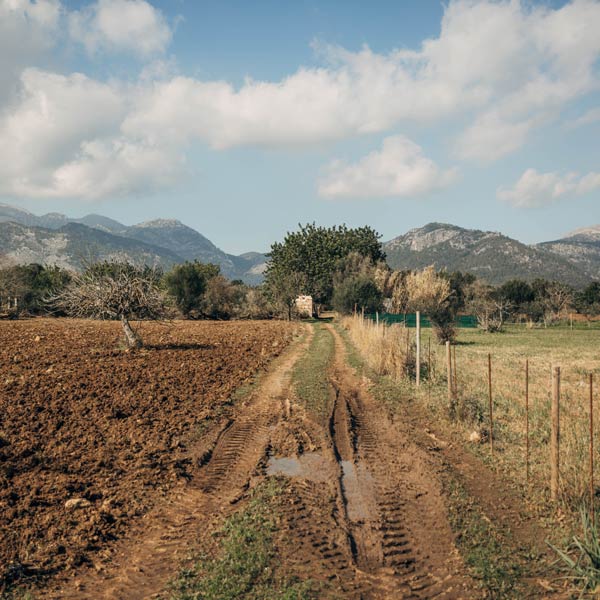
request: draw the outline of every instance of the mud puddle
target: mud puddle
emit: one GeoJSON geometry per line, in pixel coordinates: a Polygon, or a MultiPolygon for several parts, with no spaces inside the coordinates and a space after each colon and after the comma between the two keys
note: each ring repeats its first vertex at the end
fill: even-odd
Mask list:
{"type": "Polygon", "coordinates": [[[334,467],[320,452],[308,452],[298,456],[286,457],[282,457],[270,456],[267,465],[267,475],[281,475],[293,478],[305,479],[317,482],[327,482],[332,480],[336,475],[334,467]]]}
{"type": "Polygon", "coordinates": [[[371,520],[375,507],[371,497],[371,491],[374,484],[372,476],[366,466],[360,463],[356,464],[352,461],[342,460],[340,464],[342,470],[341,485],[346,507],[347,516],[350,522],[355,523],[363,522],[366,520],[371,520]]]}

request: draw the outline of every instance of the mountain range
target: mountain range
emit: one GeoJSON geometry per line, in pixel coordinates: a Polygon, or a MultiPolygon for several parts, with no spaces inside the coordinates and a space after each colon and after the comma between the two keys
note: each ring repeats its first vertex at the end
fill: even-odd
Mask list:
{"type": "Polygon", "coordinates": [[[538,277],[565,282],[580,288],[594,279],[600,279],[600,226],[577,231],[566,235],[563,239],[532,245],[527,245],[497,232],[466,229],[453,225],[438,223],[431,223],[420,228],[412,230],[383,244],[388,263],[392,268],[405,269],[418,269],[433,264],[438,268],[444,268],[450,271],[458,270],[472,273],[492,284],[500,284],[509,279],[516,278],[532,280],[538,277]]]}
{"type": "MultiPolygon", "coordinates": [[[[188,259],[218,264],[226,277],[257,285],[262,281],[267,259],[265,254],[251,252],[237,256],[226,253],[197,231],[176,220],[160,219],[129,226],[101,215],[91,214],[79,219],[72,219],[60,213],[50,213],[40,216],[6,204],[0,204],[0,255],[15,263],[29,263],[56,264],[65,268],[77,269],[94,260],[125,260],[140,264],[159,265],[167,269],[188,259]]],[[[497,232],[475,230],[442,223],[430,223],[383,243],[389,265],[396,269],[418,269],[433,264],[438,268],[469,272],[493,284],[499,284],[511,278],[530,280],[540,277],[559,280],[579,288],[594,280],[600,280],[600,225],[580,229],[567,234],[561,239],[528,245],[497,232]]]]}
{"type": "Polygon", "coordinates": [[[238,256],[227,254],[200,233],[177,220],[160,219],[129,226],[104,216],[92,214],[79,219],[72,219],[58,213],[49,213],[39,217],[27,211],[0,203],[0,254],[19,264],[34,262],[45,264],[56,264],[65,268],[77,269],[87,262],[98,260],[125,260],[140,264],[157,265],[167,269],[186,260],[196,260],[218,264],[223,274],[230,279],[241,279],[249,284],[261,283],[267,258],[264,254],[252,252],[238,256]]]}

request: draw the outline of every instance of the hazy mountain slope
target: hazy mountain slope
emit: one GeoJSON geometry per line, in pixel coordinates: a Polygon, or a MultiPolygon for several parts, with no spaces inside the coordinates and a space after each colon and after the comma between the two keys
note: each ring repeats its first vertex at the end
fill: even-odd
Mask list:
{"type": "Polygon", "coordinates": [[[600,225],[596,225],[578,229],[569,233],[563,238],[558,240],[540,243],[537,247],[546,251],[549,251],[566,259],[588,275],[590,277],[596,279],[600,279],[600,225]]]}
{"type": "Polygon", "coordinates": [[[195,230],[176,220],[168,219],[159,219],[128,227],[126,233],[127,237],[166,248],[174,252],[184,259],[189,260],[199,259],[203,262],[219,262],[227,255],[218,248],[204,236],[195,230]]]}
{"type": "Polygon", "coordinates": [[[41,228],[28,226],[10,221],[0,221],[0,255],[5,256],[15,263],[20,264],[36,263],[47,264],[55,264],[64,268],[72,268],[71,260],[66,251],[68,242],[66,233],[41,228]]]}
{"type": "Polygon", "coordinates": [[[52,257],[42,262],[72,266],[76,256],[86,247],[86,259],[89,259],[90,248],[95,246],[98,256],[112,256],[139,262],[144,253],[139,243],[150,245],[154,249],[147,253],[151,265],[157,262],[164,266],[191,260],[218,264],[223,274],[232,279],[240,279],[250,284],[262,283],[265,257],[258,253],[249,253],[240,257],[226,254],[200,233],[178,221],[169,219],[154,220],[129,227],[107,217],[93,214],[77,219],[71,219],[59,213],[53,213],[37,216],[28,211],[0,203],[0,223],[13,222],[26,226],[60,231],[72,224],[87,226],[84,230],[71,229],[71,241],[65,257],[57,255],[59,236],[52,236],[48,233],[30,232],[28,242],[22,229],[8,246],[1,247],[6,249],[8,254],[22,257],[19,262],[35,262],[34,257],[52,257]],[[93,232],[101,232],[114,235],[137,243],[118,242],[109,237],[103,237],[93,232]],[[40,241],[43,237],[47,242],[48,248],[40,241]]]}
{"type": "Polygon", "coordinates": [[[575,230],[566,234],[562,240],[569,240],[589,242],[600,242],[600,225],[593,225],[591,226],[583,227],[575,230]]]}
{"type": "Polygon", "coordinates": [[[10,221],[29,226],[42,226],[40,222],[41,218],[28,211],[0,203],[0,223],[10,221]]]}
{"type": "Polygon", "coordinates": [[[128,227],[117,221],[101,215],[94,214],[90,214],[78,219],[70,219],[70,222],[80,223],[89,227],[115,234],[126,234],[128,227]]]}
{"type": "Polygon", "coordinates": [[[437,268],[445,268],[450,271],[457,270],[469,272],[495,285],[512,278],[534,279],[538,277],[561,280],[576,286],[585,285],[589,279],[588,275],[565,258],[543,248],[529,246],[496,232],[489,232],[465,229],[453,225],[432,223],[421,228],[415,229],[384,244],[390,266],[402,269],[418,269],[434,263],[437,268]]]}
{"type": "Polygon", "coordinates": [[[30,227],[12,222],[0,222],[0,252],[17,263],[24,264],[34,262],[45,264],[55,264],[65,268],[79,269],[87,262],[102,260],[125,260],[138,264],[158,265],[167,268],[181,261],[180,257],[166,249],[158,247],[91,228],[81,224],[69,223],[59,229],[52,229],[37,227],[30,227]]]}
{"type": "Polygon", "coordinates": [[[243,279],[246,283],[259,284],[263,279],[261,270],[256,271],[256,265],[266,262],[264,255],[257,253],[250,253],[240,256],[235,256],[225,253],[204,236],[195,230],[176,220],[166,219],[158,219],[127,228],[126,236],[150,243],[173,251],[186,260],[198,260],[202,262],[218,264],[221,268],[221,272],[227,277],[233,279],[243,279]]]}

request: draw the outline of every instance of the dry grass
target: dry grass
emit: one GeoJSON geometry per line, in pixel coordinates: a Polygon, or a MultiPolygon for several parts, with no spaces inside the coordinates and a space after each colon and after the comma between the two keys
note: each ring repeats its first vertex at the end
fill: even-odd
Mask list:
{"type": "Polygon", "coordinates": [[[387,326],[368,320],[363,320],[358,314],[351,317],[342,317],[341,321],[342,327],[347,330],[353,343],[371,368],[379,375],[388,375],[395,379],[401,379],[414,374],[415,363],[414,348],[414,333],[411,337],[410,330],[399,324],[387,326]]]}
{"type": "MultiPolygon", "coordinates": [[[[563,501],[572,508],[589,497],[589,373],[593,373],[600,391],[600,356],[597,352],[599,333],[591,330],[545,329],[532,330],[521,327],[512,327],[503,333],[490,334],[474,330],[460,330],[456,351],[459,422],[454,424],[466,434],[475,429],[485,432],[489,429],[487,362],[488,352],[492,357],[492,388],[494,408],[494,435],[496,454],[493,461],[519,481],[525,482],[526,460],[525,360],[529,360],[529,412],[530,476],[531,489],[546,496],[550,473],[551,392],[552,388],[551,370],[553,365],[561,366],[561,399],[560,482],[563,501]]],[[[444,411],[447,403],[444,348],[432,345],[438,375],[419,391],[419,397],[439,414],[444,411]]],[[[599,397],[595,394],[595,422],[600,425],[599,397]]],[[[596,458],[595,480],[600,482],[600,458],[596,458]]],[[[595,434],[595,446],[599,449],[600,436],[595,434]]],[[[484,455],[489,451],[483,445],[480,450],[484,455]]]]}
{"type": "MultiPolygon", "coordinates": [[[[437,344],[431,330],[425,328],[422,339],[422,387],[412,391],[437,419],[442,420],[477,453],[501,470],[515,483],[526,485],[525,359],[529,359],[529,412],[530,478],[528,493],[532,501],[545,505],[550,478],[550,443],[551,369],[553,365],[561,365],[561,398],[560,483],[563,506],[572,509],[589,500],[589,373],[593,373],[595,381],[595,459],[594,480],[600,484],[600,374],[600,331],[568,328],[531,329],[514,326],[502,333],[490,334],[475,330],[460,329],[456,351],[457,375],[457,415],[452,419],[448,412],[445,348],[437,344]],[[476,444],[467,440],[473,431],[482,432],[484,441],[489,430],[487,363],[488,352],[492,354],[492,384],[494,408],[494,457],[492,462],[487,444],[476,444]],[[432,358],[432,373],[430,379],[426,377],[427,350],[430,342],[432,358]]],[[[414,381],[414,344],[410,343],[407,360],[406,330],[402,327],[377,325],[356,318],[344,318],[342,322],[356,348],[376,373],[407,381],[407,372],[414,381]]],[[[413,340],[415,330],[409,330],[413,340]]]]}

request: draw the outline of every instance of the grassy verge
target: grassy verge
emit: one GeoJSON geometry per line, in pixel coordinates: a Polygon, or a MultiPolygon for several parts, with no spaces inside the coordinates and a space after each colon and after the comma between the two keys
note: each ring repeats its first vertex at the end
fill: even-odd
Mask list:
{"type": "Polygon", "coordinates": [[[501,530],[492,524],[456,477],[450,475],[444,479],[444,491],[450,524],[457,535],[456,540],[457,546],[474,579],[480,582],[481,586],[490,598],[523,598],[525,594],[521,586],[522,566],[514,552],[514,545],[507,542],[507,532],[501,530]]]}
{"type": "Polygon", "coordinates": [[[307,353],[299,360],[294,369],[292,381],[298,400],[311,412],[321,419],[327,418],[329,411],[328,401],[330,389],[328,377],[328,367],[334,355],[334,341],[332,335],[323,323],[313,323],[314,335],[307,353]]]}
{"type": "Polygon", "coordinates": [[[336,329],[340,335],[345,345],[348,363],[353,367],[360,376],[365,376],[371,380],[375,385],[372,387],[371,392],[377,401],[386,406],[391,415],[398,410],[400,402],[409,402],[411,397],[412,386],[408,380],[404,379],[395,379],[389,375],[381,375],[363,359],[362,355],[353,343],[347,330],[336,323],[336,329]]]}
{"type": "Polygon", "coordinates": [[[277,563],[273,537],[275,533],[279,499],[283,485],[274,478],[270,478],[254,490],[246,507],[228,518],[217,535],[219,550],[215,557],[202,557],[193,568],[182,571],[177,580],[173,582],[170,600],[233,600],[237,599],[254,600],[307,600],[316,597],[312,583],[282,578],[276,574],[277,563]]]}
{"type": "MultiPolygon", "coordinates": [[[[509,327],[502,333],[490,334],[475,330],[460,330],[456,350],[458,382],[458,405],[465,408],[463,418],[454,424],[457,430],[462,426],[463,432],[487,428],[489,416],[487,405],[487,362],[489,353],[492,359],[492,380],[495,419],[494,433],[497,451],[496,464],[517,482],[525,483],[525,360],[529,360],[529,419],[531,486],[529,492],[540,506],[547,506],[548,497],[551,384],[551,365],[561,365],[561,481],[563,509],[576,515],[579,507],[587,492],[587,461],[589,430],[588,375],[593,372],[596,385],[600,379],[600,362],[597,351],[598,332],[593,330],[533,329],[509,327]]],[[[422,390],[420,395],[429,409],[443,417],[443,407],[446,403],[445,364],[445,349],[432,342],[431,347],[437,375],[427,397],[422,390]]],[[[595,479],[600,482],[600,464],[596,464],[595,479]]],[[[600,443],[600,431],[595,430],[595,444],[600,443]]],[[[423,343],[427,344],[429,332],[425,332],[423,343]]]]}

